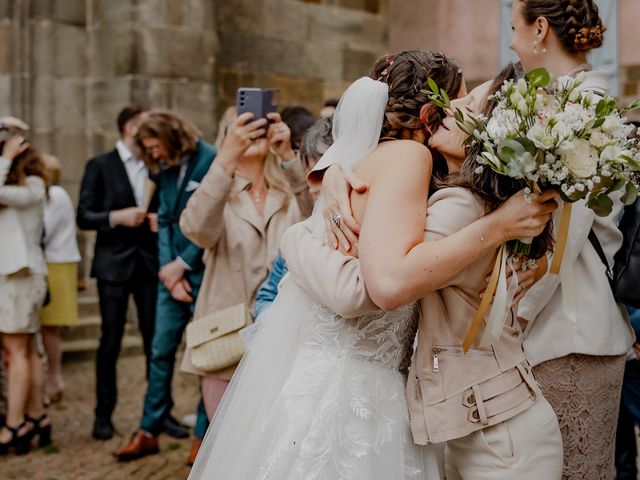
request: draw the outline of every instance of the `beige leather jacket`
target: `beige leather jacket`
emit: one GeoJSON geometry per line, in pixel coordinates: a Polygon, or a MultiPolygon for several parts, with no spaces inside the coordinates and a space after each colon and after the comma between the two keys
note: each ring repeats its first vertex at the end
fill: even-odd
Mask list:
{"type": "MultiPolygon", "coordinates": [[[[485,278],[495,259],[494,255],[480,260],[439,290],[428,295],[421,302],[422,311],[416,348],[409,373],[406,392],[414,441],[418,444],[436,443],[465,436],[475,431],[508,419],[529,408],[541,393],[523,353],[522,338],[515,316],[505,325],[500,342],[486,348],[474,347],[465,354],[460,346],[480,304],[479,294],[486,285],[485,278]]],[[[374,306],[367,294],[358,259],[347,257],[325,246],[313,237],[308,224],[304,223],[291,228],[284,234],[281,250],[295,279],[322,304],[330,308],[338,304],[342,316],[355,317],[374,306]]],[[[425,241],[435,241],[454,233],[484,215],[484,205],[466,189],[447,188],[434,193],[429,201],[425,241]]]]}

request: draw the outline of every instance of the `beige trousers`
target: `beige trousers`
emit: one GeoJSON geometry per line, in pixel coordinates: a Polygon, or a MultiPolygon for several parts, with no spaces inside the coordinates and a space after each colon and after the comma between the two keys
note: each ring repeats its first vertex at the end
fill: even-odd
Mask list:
{"type": "Polygon", "coordinates": [[[563,454],[562,439],[555,413],[545,398],[541,397],[529,409],[506,421],[475,432],[465,437],[446,442],[445,459],[446,480],[560,480],[562,476],[563,454]]]}

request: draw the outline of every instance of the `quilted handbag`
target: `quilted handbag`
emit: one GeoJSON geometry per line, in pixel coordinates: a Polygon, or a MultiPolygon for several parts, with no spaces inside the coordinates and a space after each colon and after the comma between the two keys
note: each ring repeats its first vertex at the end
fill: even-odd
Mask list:
{"type": "Polygon", "coordinates": [[[238,332],[253,323],[250,310],[246,304],[237,304],[229,308],[206,315],[188,323],[186,330],[186,339],[187,347],[191,348],[191,362],[194,367],[206,372],[214,372],[237,364],[245,352],[245,345],[238,332]]]}

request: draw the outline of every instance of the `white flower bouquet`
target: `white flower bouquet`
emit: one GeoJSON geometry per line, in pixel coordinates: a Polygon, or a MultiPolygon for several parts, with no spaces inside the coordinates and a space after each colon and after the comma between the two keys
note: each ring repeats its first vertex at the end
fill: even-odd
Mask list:
{"type": "MultiPolygon", "coordinates": [[[[584,72],[575,77],[563,76],[552,82],[546,69],[537,69],[518,80],[506,81],[502,87],[491,99],[497,104],[489,117],[456,110],[454,114],[459,127],[469,135],[468,144],[476,154],[479,170],[489,167],[499,174],[521,180],[529,192],[547,188],[557,188],[563,200],[569,204],[581,199],[600,217],[610,214],[613,206],[612,193],[622,191],[622,202],[631,205],[638,195],[638,173],[640,169],[640,149],[637,138],[629,138],[634,127],[623,118],[624,113],[640,107],[640,100],[621,110],[614,98],[579,89],[585,78],[584,72]]],[[[433,103],[443,108],[451,108],[449,97],[431,80],[428,92],[433,103]]],[[[511,249],[512,253],[529,254],[529,245],[518,241],[511,249]]]]}

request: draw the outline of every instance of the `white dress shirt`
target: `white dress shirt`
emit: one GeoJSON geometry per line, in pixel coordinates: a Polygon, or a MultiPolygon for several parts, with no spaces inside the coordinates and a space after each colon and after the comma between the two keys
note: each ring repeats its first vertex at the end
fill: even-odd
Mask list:
{"type": "Polygon", "coordinates": [[[133,191],[137,206],[141,207],[144,206],[144,193],[146,180],[148,177],[148,170],[143,160],[136,158],[130,150],[126,146],[122,140],[118,140],[116,144],[117,151],[124,165],[133,191]]]}
{"type": "Polygon", "coordinates": [[[48,197],[45,202],[44,209],[44,227],[45,231],[44,240],[44,248],[45,258],[48,263],[58,264],[79,262],[81,259],[76,238],[76,233],[75,214],[73,204],[71,199],[67,193],[62,187],[54,185],[49,188],[48,197]]]}
{"type": "MultiPolygon", "coordinates": [[[[563,303],[563,295],[571,295],[567,288],[563,290],[559,275],[547,274],[530,289],[519,305],[518,315],[529,321],[525,334],[524,344],[526,356],[533,365],[574,353],[590,355],[624,355],[632,345],[635,337],[624,309],[615,302],[608,281],[604,265],[588,239],[589,231],[593,229],[606,255],[609,265],[613,267],[613,257],[622,244],[622,235],[617,226],[617,220],[623,207],[618,195],[611,214],[606,217],[599,217],[581,201],[573,203],[567,246],[564,256],[562,268],[571,269],[575,280],[575,290],[569,302],[576,307],[577,314],[572,319],[566,312],[563,303]]],[[[608,88],[607,72],[593,71],[587,73],[587,79],[579,88],[605,92],[608,88]]],[[[559,226],[559,208],[554,217],[554,228],[559,226]]]]}

